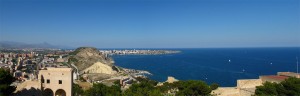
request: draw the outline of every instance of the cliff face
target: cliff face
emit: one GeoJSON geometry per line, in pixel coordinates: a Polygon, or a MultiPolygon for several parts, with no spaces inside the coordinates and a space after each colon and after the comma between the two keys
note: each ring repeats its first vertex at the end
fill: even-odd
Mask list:
{"type": "Polygon", "coordinates": [[[114,62],[112,59],[112,58],[106,56],[100,53],[96,48],[88,47],[79,47],[81,48],[77,48],[74,52],[70,53],[69,62],[69,63],[73,63],[78,69],[80,74],[81,73],[100,73],[111,74],[115,73],[115,72],[112,67],[114,62]]]}

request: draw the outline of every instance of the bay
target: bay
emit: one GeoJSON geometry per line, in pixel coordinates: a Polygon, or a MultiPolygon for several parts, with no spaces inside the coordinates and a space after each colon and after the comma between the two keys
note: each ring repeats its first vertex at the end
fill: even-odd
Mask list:
{"type": "Polygon", "coordinates": [[[296,72],[296,57],[300,55],[300,48],[295,48],[200,48],[166,49],[163,50],[179,50],[182,52],[175,54],[153,55],[113,55],[114,61],[115,59],[115,64],[122,67],[141,70],[145,70],[151,72],[153,75],[148,78],[162,82],[166,80],[168,76],[172,76],[180,80],[202,80],[207,82],[208,84],[213,83],[217,83],[223,86],[229,87],[230,86],[236,86],[236,80],[241,79],[257,79],[261,75],[273,75],[279,72],[288,71],[292,72],[296,72]]]}

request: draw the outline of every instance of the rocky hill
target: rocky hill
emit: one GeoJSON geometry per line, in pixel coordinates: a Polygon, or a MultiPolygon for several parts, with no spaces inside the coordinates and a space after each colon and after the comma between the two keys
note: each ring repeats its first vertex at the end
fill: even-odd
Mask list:
{"type": "Polygon", "coordinates": [[[107,74],[113,74],[117,72],[113,69],[113,63],[114,63],[113,59],[105,55],[100,53],[96,48],[88,47],[79,47],[81,48],[77,48],[74,52],[70,53],[70,55],[69,60],[68,60],[70,64],[74,64],[77,68],[80,74],[92,74],[96,73],[107,74]]]}

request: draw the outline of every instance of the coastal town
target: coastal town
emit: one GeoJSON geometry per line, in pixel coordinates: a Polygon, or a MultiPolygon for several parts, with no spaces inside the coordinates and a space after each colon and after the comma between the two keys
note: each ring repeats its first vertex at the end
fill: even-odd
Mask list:
{"type": "MultiPolygon", "coordinates": [[[[110,86],[114,84],[114,81],[120,81],[120,85],[122,85],[122,90],[128,89],[133,82],[137,81],[136,78],[147,78],[147,76],[152,75],[150,72],[142,70],[127,69],[125,68],[114,66],[103,66],[106,64],[100,64],[102,67],[96,70],[103,70],[101,72],[88,70],[81,73],[73,62],[71,64],[70,54],[76,50],[47,49],[1,49],[0,54],[0,68],[3,69],[8,70],[13,77],[17,80],[10,85],[16,87],[15,93],[17,96],[30,94],[39,95],[43,94],[43,92],[38,93],[21,93],[25,89],[30,90],[30,88],[34,88],[42,90],[47,88],[52,91],[50,95],[61,96],[71,96],[71,89],[73,83],[89,88],[94,83],[101,83],[110,86]],[[65,77],[59,80],[59,85],[55,85],[55,86],[50,83],[54,78],[57,79],[61,78],[60,73],[65,77]],[[100,69],[103,67],[112,68],[111,73],[106,74],[107,70],[100,69]],[[47,80],[47,84],[40,85],[38,84],[46,82],[47,80]],[[61,86],[68,86],[71,88],[66,88],[61,86]],[[61,82],[68,82],[67,84],[61,82]],[[48,75],[52,73],[54,75],[48,75]],[[59,91],[63,90],[63,92],[59,91]]],[[[94,55],[99,56],[104,56],[106,61],[109,57],[108,56],[112,54],[118,55],[131,54],[142,54],[146,55],[153,54],[171,54],[176,53],[179,51],[159,50],[125,50],[103,51],[95,50],[97,54],[94,55]]],[[[89,54],[88,52],[83,54],[89,54]]],[[[100,57],[96,59],[101,59],[100,57]]]]}

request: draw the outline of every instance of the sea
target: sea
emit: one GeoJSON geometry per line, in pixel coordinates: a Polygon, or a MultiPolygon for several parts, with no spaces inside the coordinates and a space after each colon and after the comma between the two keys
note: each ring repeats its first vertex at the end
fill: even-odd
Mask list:
{"type": "Polygon", "coordinates": [[[115,65],[127,68],[142,70],[148,71],[154,75],[149,75],[149,78],[161,82],[166,81],[168,76],[172,76],[180,80],[200,80],[204,81],[209,84],[213,83],[217,83],[221,86],[225,87],[229,87],[236,86],[237,79],[256,79],[263,75],[275,75],[279,72],[297,72],[297,61],[296,57],[300,57],[300,47],[296,47],[292,48],[193,48],[171,49],[161,49],[164,50],[178,50],[182,52],[174,54],[154,55],[112,55],[115,61],[115,65]]]}

